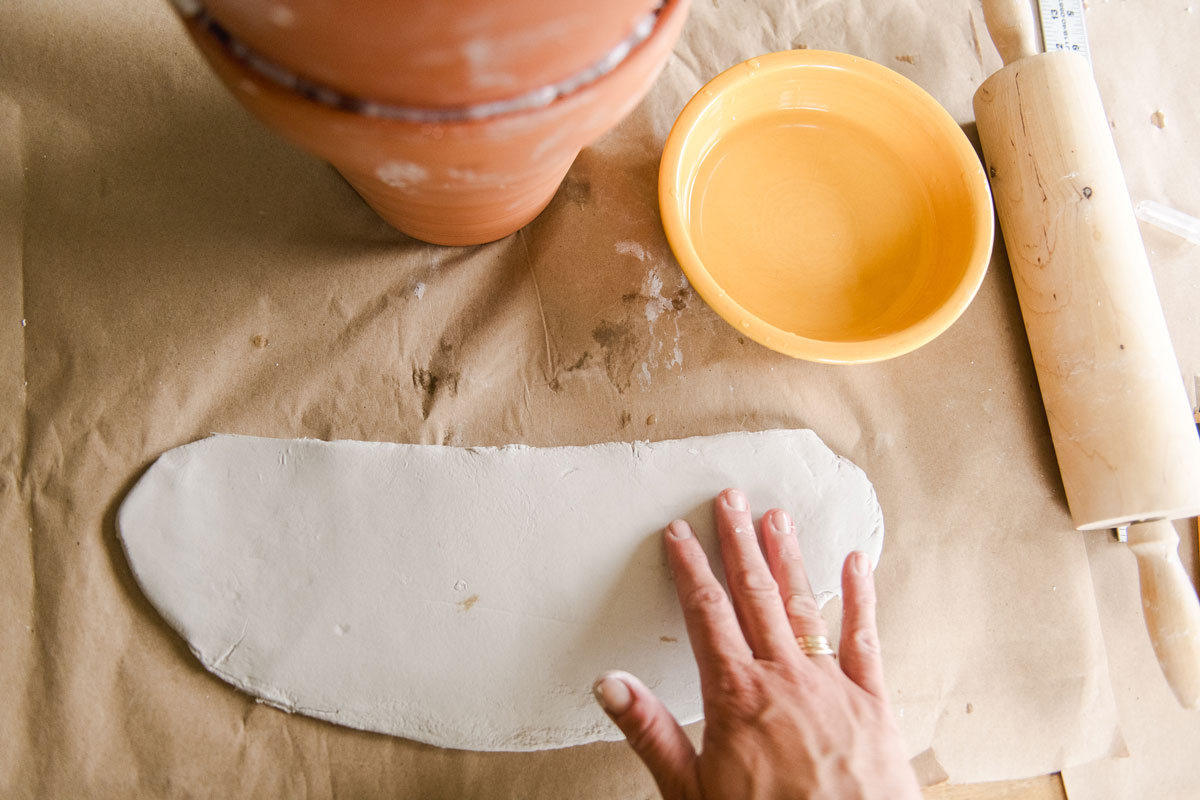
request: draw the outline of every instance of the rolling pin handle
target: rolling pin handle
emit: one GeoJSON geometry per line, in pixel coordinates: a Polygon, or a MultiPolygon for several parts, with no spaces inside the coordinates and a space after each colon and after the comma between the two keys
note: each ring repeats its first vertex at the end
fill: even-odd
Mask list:
{"type": "Polygon", "coordinates": [[[1186,709],[1200,708],[1200,602],[1178,555],[1178,536],[1170,521],[1160,520],[1129,525],[1128,542],[1137,559],[1144,616],[1155,653],[1166,678],[1181,705],[1186,709]]]}
{"type": "Polygon", "coordinates": [[[1026,57],[1038,54],[1038,39],[1031,4],[1026,0],[983,0],[983,9],[986,26],[993,41],[1005,65],[1026,57]]]}

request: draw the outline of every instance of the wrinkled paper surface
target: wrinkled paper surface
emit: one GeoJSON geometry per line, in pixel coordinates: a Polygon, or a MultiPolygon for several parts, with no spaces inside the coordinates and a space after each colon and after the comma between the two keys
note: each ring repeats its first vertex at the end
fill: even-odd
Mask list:
{"type": "MultiPolygon", "coordinates": [[[[485,247],[451,249],[416,243],[380,222],[331,168],[270,134],[232,101],[195,52],[165,2],[19,0],[0,9],[0,666],[0,795],[18,796],[650,797],[654,784],[622,743],[531,754],[460,753],[355,731],[260,705],[208,674],[137,590],[112,527],[116,507],[137,477],[161,452],[213,432],[472,445],[551,445],[666,438],[778,427],[811,428],[875,482],[889,531],[878,575],[881,633],[889,685],[907,745],[925,772],[968,782],[1038,774],[1124,753],[1083,535],[1072,531],[1007,264],[1000,247],[976,301],[947,333],[915,353],[881,364],[841,368],[794,361],[741,338],[689,289],[666,245],[656,210],[656,167],[665,135],[686,100],[720,70],[760,53],[795,47],[835,49],[876,60],[917,81],[972,132],[971,94],[999,64],[976,3],[698,1],[662,78],[629,119],[581,154],[550,207],[522,232],[485,247]]],[[[1162,19],[1124,4],[1098,3],[1088,11],[1098,77],[1133,194],[1200,214],[1189,72],[1155,47],[1162,19]],[[1161,106],[1166,128],[1149,123],[1161,106]]],[[[1185,375],[1200,371],[1195,246],[1143,228],[1185,375]]],[[[1138,681],[1157,680],[1152,661],[1135,670],[1138,681]]],[[[1130,623],[1118,635],[1145,636],[1130,623]]]]}

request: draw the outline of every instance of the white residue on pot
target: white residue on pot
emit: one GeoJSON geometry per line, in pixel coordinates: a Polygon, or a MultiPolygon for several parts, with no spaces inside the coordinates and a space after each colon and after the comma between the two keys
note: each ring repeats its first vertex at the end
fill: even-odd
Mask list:
{"type": "Polygon", "coordinates": [[[422,282],[418,282],[413,289],[413,293],[419,301],[424,298],[423,297],[426,291],[426,284],[422,282]]]}
{"type": "Polygon", "coordinates": [[[447,175],[451,180],[469,184],[484,184],[495,187],[503,187],[512,177],[505,173],[497,173],[479,172],[471,168],[461,169],[452,167],[447,170],[447,175]]]}
{"type": "Polygon", "coordinates": [[[534,161],[543,159],[548,153],[562,145],[569,130],[568,128],[558,127],[545,139],[540,142],[533,150],[531,156],[534,161]]]}
{"type": "Polygon", "coordinates": [[[449,168],[447,173],[451,179],[467,183],[474,183],[481,181],[481,176],[473,170],[469,169],[465,169],[449,168]]]}
{"type": "Polygon", "coordinates": [[[429,176],[428,169],[416,163],[400,161],[387,161],[379,166],[376,170],[376,176],[382,181],[390,186],[400,189],[409,189],[427,180],[429,176]]]}
{"type": "Polygon", "coordinates": [[[484,37],[478,37],[468,41],[463,45],[462,52],[470,68],[470,79],[473,86],[480,89],[499,88],[514,88],[517,84],[515,77],[510,74],[494,69],[495,49],[492,41],[484,37]]]}

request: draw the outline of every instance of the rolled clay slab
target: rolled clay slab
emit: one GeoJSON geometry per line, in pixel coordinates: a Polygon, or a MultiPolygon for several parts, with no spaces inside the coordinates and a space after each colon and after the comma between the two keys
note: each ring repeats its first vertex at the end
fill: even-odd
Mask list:
{"type": "Polygon", "coordinates": [[[822,603],[839,593],[840,564],[851,550],[864,550],[877,562],[883,539],[882,515],[872,486],[859,468],[830,451],[813,432],[779,430],[647,443],[609,443],[580,447],[465,448],[347,441],[284,440],[218,435],[164,453],[140,480],[119,508],[119,534],[136,578],[152,603],[210,671],[265,703],[341,724],[452,748],[521,751],[621,738],[590,697],[591,682],[603,669],[622,668],[640,676],[684,724],[702,717],[699,681],[661,542],[661,528],[673,518],[688,518],[717,564],[711,500],[723,487],[740,486],[758,514],[776,505],[794,514],[813,589],[822,603]]]}

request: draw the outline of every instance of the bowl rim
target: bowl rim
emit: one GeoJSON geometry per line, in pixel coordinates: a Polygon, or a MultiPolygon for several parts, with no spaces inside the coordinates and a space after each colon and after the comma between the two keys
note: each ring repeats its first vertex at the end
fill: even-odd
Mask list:
{"type": "Polygon", "coordinates": [[[889,68],[871,60],[836,51],[806,49],[775,52],[752,58],[724,70],[695,93],[680,113],[667,136],[659,168],[658,195],[661,218],[667,240],[687,279],[709,306],[740,333],[773,350],[804,360],[835,364],[868,363],[898,357],[923,346],[945,331],[963,314],[979,290],[991,259],[995,235],[992,196],[982,161],[964,131],[944,107],[918,84],[889,68]],[[962,166],[972,204],[974,235],[965,273],[946,301],[924,318],[903,329],[867,340],[839,342],[805,337],[764,321],[729,296],[708,272],[692,242],[681,201],[674,191],[681,175],[698,168],[698,163],[683,161],[684,148],[701,115],[726,94],[752,78],[758,80],[775,73],[816,67],[838,69],[853,76],[883,79],[901,96],[926,108],[937,131],[942,134],[956,162],[962,166]]]}

